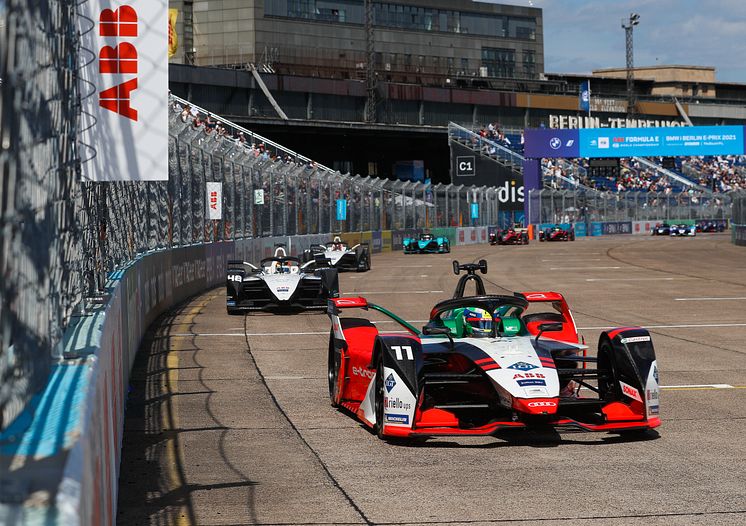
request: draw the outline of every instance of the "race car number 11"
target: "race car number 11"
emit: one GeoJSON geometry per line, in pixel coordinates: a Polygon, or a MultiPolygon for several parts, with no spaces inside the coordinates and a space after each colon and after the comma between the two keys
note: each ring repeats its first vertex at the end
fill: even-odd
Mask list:
{"type": "Polygon", "coordinates": [[[396,354],[396,359],[400,361],[404,359],[403,354],[406,354],[406,360],[413,360],[413,354],[411,346],[390,346],[396,354]]]}

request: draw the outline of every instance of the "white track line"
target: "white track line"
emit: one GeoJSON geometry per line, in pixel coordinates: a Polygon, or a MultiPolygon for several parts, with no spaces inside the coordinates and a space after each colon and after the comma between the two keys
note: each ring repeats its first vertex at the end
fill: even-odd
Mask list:
{"type": "MultiPolygon", "coordinates": [[[[603,259],[599,258],[592,258],[588,259],[582,258],[584,259],[563,259],[564,262],[577,262],[596,261],[600,261],[603,259]]],[[[553,259],[543,259],[540,261],[545,262],[552,262],[556,263],[557,259],[555,258],[553,259]]]]}
{"type": "Polygon", "coordinates": [[[377,291],[353,292],[343,293],[343,295],[350,296],[370,295],[381,294],[421,294],[442,293],[445,291],[441,290],[417,291],[411,290],[409,291],[377,291]]]}
{"type": "Polygon", "coordinates": [[[691,279],[689,278],[682,278],[662,277],[657,278],[590,278],[586,279],[587,282],[610,281],[670,281],[674,280],[691,279]]]}
{"type": "Polygon", "coordinates": [[[387,265],[386,268],[421,268],[425,267],[426,268],[430,268],[434,266],[432,265],[387,265]]]}
{"type": "Polygon", "coordinates": [[[675,298],[675,301],[727,301],[742,300],[746,300],[746,297],[702,297],[700,298],[675,298]]]}
{"type": "Polygon", "coordinates": [[[735,387],[729,384],[695,384],[693,385],[678,385],[664,386],[660,386],[660,389],[701,389],[705,388],[714,389],[734,389],[735,387]]]}
{"type": "Polygon", "coordinates": [[[548,270],[601,270],[618,269],[623,268],[619,266],[599,266],[597,267],[552,267],[548,270]]]}
{"type": "MultiPolygon", "coordinates": [[[[642,327],[650,329],[679,328],[706,328],[729,327],[746,327],[746,323],[721,323],[717,324],[687,324],[665,325],[641,325],[642,327]]],[[[579,330],[604,330],[624,326],[622,325],[618,325],[616,326],[581,327],[578,327],[579,330]]]]}

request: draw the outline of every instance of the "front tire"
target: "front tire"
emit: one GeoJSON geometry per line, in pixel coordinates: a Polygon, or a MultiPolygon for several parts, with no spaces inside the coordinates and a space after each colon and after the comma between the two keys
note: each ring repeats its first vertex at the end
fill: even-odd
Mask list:
{"type": "Polygon", "coordinates": [[[334,335],[332,331],[330,331],[330,342],[328,354],[328,373],[329,393],[331,406],[336,408],[339,407],[340,397],[341,394],[339,388],[339,372],[341,364],[341,353],[336,350],[333,341],[334,335]]]}
{"type": "Polygon", "coordinates": [[[374,404],[376,420],[374,430],[379,439],[385,439],[384,431],[384,378],[383,351],[379,349],[376,365],[376,374],[374,382],[375,406],[374,404]]]}

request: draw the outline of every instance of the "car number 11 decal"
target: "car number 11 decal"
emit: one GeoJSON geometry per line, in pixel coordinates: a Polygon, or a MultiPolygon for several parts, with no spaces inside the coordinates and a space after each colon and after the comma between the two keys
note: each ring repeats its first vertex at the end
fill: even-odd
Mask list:
{"type": "Polygon", "coordinates": [[[392,350],[396,353],[396,359],[401,362],[403,359],[410,360],[414,359],[412,350],[411,346],[391,346],[392,350]],[[406,358],[403,356],[406,355],[406,358]]]}

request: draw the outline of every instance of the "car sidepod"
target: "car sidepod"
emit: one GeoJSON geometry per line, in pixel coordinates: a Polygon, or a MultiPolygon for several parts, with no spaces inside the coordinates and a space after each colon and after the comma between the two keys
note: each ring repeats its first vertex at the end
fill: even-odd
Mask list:
{"type": "Polygon", "coordinates": [[[622,431],[627,423],[629,428],[652,428],[660,425],[659,410],[659,380],[657,363],[651,336],[648,331],[642,328],[623,328],[602,333],[599,340],[598,369],[611,372],[599,378],[599,397],[606,402],[602,410],[608,423],[616,424],[622,431]]]}

